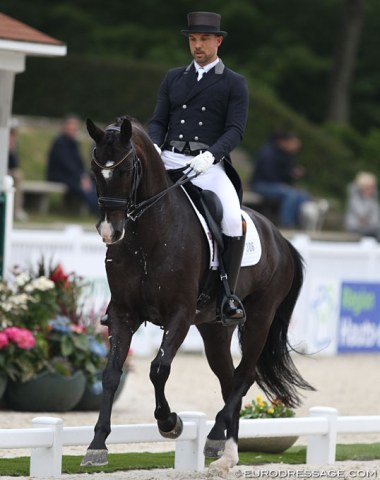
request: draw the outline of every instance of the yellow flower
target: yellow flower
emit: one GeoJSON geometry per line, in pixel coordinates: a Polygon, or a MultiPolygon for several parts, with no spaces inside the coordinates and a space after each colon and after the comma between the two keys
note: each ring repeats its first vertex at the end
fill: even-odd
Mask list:
{"type": "Polygon", "coordinates": [[[267,411],[268,414],[271,415],[274,413],[274,409],[273,408],[269,408],[267,411]]]}
{"type": "Polygon", "coordinates": [[[260,394],[259,393],[256,397],[256,402],[259,403],[263,403],[263,400],[260,394]]]}

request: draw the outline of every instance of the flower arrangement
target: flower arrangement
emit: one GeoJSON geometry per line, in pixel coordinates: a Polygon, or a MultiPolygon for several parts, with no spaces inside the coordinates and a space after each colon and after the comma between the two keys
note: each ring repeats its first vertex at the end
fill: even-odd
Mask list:
{"type": "Polygon", "coordinates": [[[273,400],[269,403],[262,399],[261,395],[257,395],[256,400],[252,400],[250,404],[245,405],[240,412],[240,418],[247,419],[271,418],[290,417],[294,416],[295,412],[291,409],[287,407],[279,400],[273,400]]]}
{"type": "Polygon", "coordinates": [[[46,267],[41,259],[36,272],[23,271],[15,267],[9,281],[0,281],[0,371],[11,379],[25,382],[41,371],[48,370],[69,376],[77,370],[82,370],[91,384],[95,380],[98,372],[104,367],[108,350],[108,340],[92,325],[93,316],[84,313],[80,303],[83,290],[86,285],[80,277],[74,273],[66,274],[60,264],[46,267]]]}

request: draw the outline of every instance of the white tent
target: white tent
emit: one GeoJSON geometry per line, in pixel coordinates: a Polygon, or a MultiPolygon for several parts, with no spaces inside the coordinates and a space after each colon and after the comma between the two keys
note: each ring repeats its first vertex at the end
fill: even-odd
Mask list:
{"type": "MultiPolygon", "coordinates": [[[[9,230],[12,226],[11,202],[12,194],[12,187],[7,176],[8,148],[9,127],[11,114],[15,75],[24,71],[26,56],[66,56],[67,49],[65,44],[31,27],[0,12],[0,278],[6,270],[9,241],[9,230]]],[[[31,95],[33,91],[33,85],[31,85],[31,95]]]]}

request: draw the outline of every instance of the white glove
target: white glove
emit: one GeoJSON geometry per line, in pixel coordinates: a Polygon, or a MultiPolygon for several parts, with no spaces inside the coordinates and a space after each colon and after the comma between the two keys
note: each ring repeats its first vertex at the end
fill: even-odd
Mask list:
{"type": "Polygon", "coordinates": [[[154,142],[154,146],[159,155],[161,155],[162,151],[160,147],[156,144],[154,142]]]}
{"type": "Polygon", "coordinates": [[[199,154],[192,159],[188,164],[197,174],[201,174],[206,172],[210,167],[213,163],[215,159],[214,155],[210,152],[206,151],[200,154],[199,154]]]}

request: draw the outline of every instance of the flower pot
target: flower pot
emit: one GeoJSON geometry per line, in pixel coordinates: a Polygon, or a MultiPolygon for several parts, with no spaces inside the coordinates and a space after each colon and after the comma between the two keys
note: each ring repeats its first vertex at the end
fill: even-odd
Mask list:
{"type": "MultiPolygon", "coordinates": [[[[96,382],[90,385],[86,384],[85,390],[82,397],[77,405],[75,406],[75,410],[89,411],[92,410],[99,411],[102,397],[103,388],[102,390],[102,373],[100,372],[98,373],[96,382]]],[[[119,385],[114,397],[114,402],[118,398],[124,386],[128,372],[123,372],[121,376],[119,385]]]]}
{"type": "Polygon", "coordinates": [[[5,391],[7,386],[8,380],[6,376],[2,374],[0,374],[0,399],[1,399],[5,391]]]}
{"type": "Polygon", "coordinates": [[[284,437],[259,437],[243,438],[239,439],[239,451],[245,452],[249,451],[250,452],[277,453],[281,453],[283,452],[294,444],[298,438],[298,436],[288,436],[284,437]]]}
{"type": "Polygon", "coordinates": [[[85,389],[86,379],[82,371],[77,371],[70,377],[65,377],[56,373],[45,371],[36,375],[27,382],[14,382],[10,381],[5,394],[8,408],[16,410],[27,411],[52,411],[61,412],[68,411],[74,408],[81,398],[85,389]]]}

